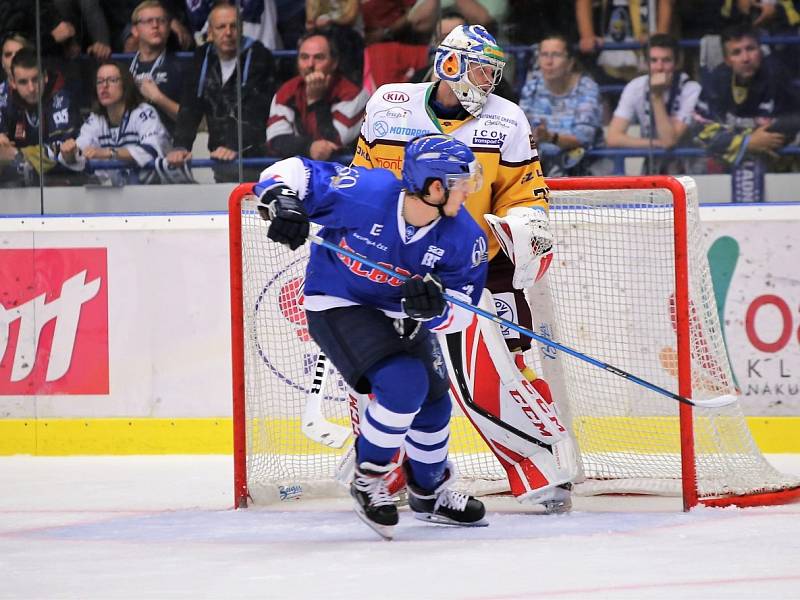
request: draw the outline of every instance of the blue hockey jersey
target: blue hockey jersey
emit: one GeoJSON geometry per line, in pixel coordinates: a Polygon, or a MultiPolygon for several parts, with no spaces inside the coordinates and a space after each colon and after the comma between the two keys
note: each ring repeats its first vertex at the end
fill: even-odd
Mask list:
{"type": "MultiPolygon", "coordinates": [[[[266,188],[280,181],[297,191],[311,220],[323,226],[318,235],[334,244],[348,249],[405,277],[433,273],[441,278],[449,294],[472,304],[477,303],[485,283],[487,268],[487,241],[483,232],[464,208],[455,218],[441,217],[425,227],[415,228],[407,224],[401,214],[405,193],[400,182],[389,170],[353,167],[301,158],[292,158],[276,163],[264,171],[253,192],[259,195],[266,188]]],[[[391,277],[360,262],[318,246],[312,246],[305,281],[305,308],[312,311],[357,304],[376,308],[393,318],[406,317],[401,308],[401,277],[391,277]]],[[[472,321],[472,313],[449,302],[445,314],[425,323],[436,332],[451,332],[463,329],[472,321]]]]}

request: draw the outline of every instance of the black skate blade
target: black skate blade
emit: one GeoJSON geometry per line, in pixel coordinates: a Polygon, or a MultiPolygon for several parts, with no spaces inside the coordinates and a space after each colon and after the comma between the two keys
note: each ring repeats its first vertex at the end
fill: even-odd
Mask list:
{"type": "Polygon", "coordinates": [[[394,526],[390,525],[381,525],[370,520],[366,515],[363,510],[359,510],[359,506],[354,507],[354,511],[359,518],[361,520],[386,541],[391,541],[393,538],[394,526]]]}
{"type": "Polygon", "coordinates": [[[414,512],[414,517],[419,520],[429,523],[462,527],[485,527],[489,525],[489,522],[484,519],[470,523],[459,522],[442,515],[436,515],[429,513],[420,513],[414,512]]]}

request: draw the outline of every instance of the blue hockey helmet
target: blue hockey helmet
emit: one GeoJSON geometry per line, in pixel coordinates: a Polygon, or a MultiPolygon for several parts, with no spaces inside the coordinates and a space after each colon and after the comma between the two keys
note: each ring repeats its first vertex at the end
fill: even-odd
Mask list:
{"type": "Polygon", "coordinates": [[[436,179],[441,180],[446,190],[458,189],[470,193],[478,191],[482,185],[482,167],[468,146],[449,135],[436,133],[420,136],[410,141],[406,147],[402,172],[404,187],[411,193],[423,193],[427,180],[436,179]]]}

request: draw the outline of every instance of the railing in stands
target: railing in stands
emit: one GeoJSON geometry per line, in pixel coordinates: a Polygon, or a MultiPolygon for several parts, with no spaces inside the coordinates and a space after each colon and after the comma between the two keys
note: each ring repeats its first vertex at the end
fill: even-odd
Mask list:
{"type": "MultiPolygon", "coordinates": [[[[664,157],[675,158],[699,158],[711,156],[706,150],[697,148],[677,148],[670,150],[655,148],[651,150],[647,148],[600,148],[587,151],[586,156],[590,158],[611,158],[614,165],[612,175],[625,175],[625,158],[645,158],[649,157],[658,158],[664,157]]],[[[777,151],[778,155],[800,155],[800,146],[787,146],[777,151]]]]}
{"type": "MultiPolygon", "coordinates": [[[[610,174],[619,175],[625,175],[624,159],[629,158],[644,158],[648,157],[659,158],[665,157],[674,158],[698,158],[710,156],[705,150],[696,148],[679,148],[668,150],[657,148],[650,149],[644,148],[599,148],[587,152],[586,156],[592,158],[611,158],[614,163],[614,171],[610,174]]],[[[87,161],[88,169],[93,170],[136,169],[130,163],[119,161],[101,160],[99,161],[87,161]]],[[[264,168],[282,159],[274,157],[246,158],[241,161],[243,167],[259,167],[264,168]]],[[[194,159],[188,162],[191,168],[210,168],[227,164],[232,164],[236,161],[228,162],[219,161],[212,159],[194,159]]],[[[800,146],[787,146],[777,151],[778,155],[800,156],[800,146]]],[[[352,155],[339,155],[332,159],[343,164],[349,164],[352,159],[352,155]]],[[[152,163],[140,168],[147,169],[152,168],[152,163]]]]}

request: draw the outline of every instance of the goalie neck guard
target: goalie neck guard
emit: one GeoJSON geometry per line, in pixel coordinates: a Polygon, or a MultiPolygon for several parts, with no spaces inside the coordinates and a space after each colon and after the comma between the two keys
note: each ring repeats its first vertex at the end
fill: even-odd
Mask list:
{"type": "Polygon", "coordinates": [[[481,25],[463,25],[456,28],[447,35],[436,50],[434,62],[434,71],[437,77],[448,84],[454,92],[462,106],[473,116],[478,117],[481,112],[489,94],[493,91],[501,79],[506,60],[504,53],[495,40],[481,25]]]}

